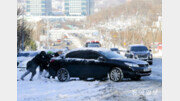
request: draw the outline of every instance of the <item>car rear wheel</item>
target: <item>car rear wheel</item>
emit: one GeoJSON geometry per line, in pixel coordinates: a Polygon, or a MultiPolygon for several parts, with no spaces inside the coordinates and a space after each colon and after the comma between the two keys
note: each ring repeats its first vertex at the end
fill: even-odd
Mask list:
{"type": "Polygon", "coordinates": [[[114,68],[111,70],[109,75],[110,79],[111,80],[117,82],[122,80],[123,78],[123,73],[121,69],[116,67],[117,68],[114,68]]]}
{"type": "Polygon", "coordinates": [[[152,65],[153,63],[154,62],[149,62],[149,65],[152,65]]]}
{"type": "Polygon", "coordinates": [[[66,68],[62,68],[58,70],[57,74],[58,80],[62,82],[67,81],[71,78],[70,77],[68,70],[66,68]]]}

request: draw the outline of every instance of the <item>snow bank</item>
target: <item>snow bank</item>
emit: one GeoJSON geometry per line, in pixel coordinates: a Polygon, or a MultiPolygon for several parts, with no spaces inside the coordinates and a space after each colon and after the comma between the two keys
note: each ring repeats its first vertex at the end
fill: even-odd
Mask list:
{"type": "Polygon", "coordinates": [[[160,58],[162,58],[162,51],[160,51],[154,54],[153,53],[153,57],[160,58]]]}

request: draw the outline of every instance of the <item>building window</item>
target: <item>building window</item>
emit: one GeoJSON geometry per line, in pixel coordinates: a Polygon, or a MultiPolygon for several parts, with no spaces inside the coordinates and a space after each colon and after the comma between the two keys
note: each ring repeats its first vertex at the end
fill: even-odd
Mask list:
{"type": "Polygon", "coordinates": [[[86,3],[82,3],[82,5],[86,5],[86,3]]]}
{"type": "Polygon", "coordinates": [[[68,6],[69,4],[70,3],[65,3],[65,6],[68,6]]]}
{"type": "Polygon", "coordinates": [[[30,12],[30,9],[26,9],[27,12],[30,12]]]}
{"type": "Polygon", "coordinates": [[[45,8],[45,5],[41,5],[41,7],[45,8]]]}
{"type": "Polygon", "coordinates": [[[41,1],[42,4],[45,4],[45,1],[41,1]]]}
{"type": "Polygon", "coordinates": [[[40,10],[45,12],[45,9],[42,9],[40,10]]]}
{"type": "Polygon", "coordinates": [[[27,5],[27,8],[30,8],[30,5],[27,5]]]}
{"type": "Polygon", "coordinates": [[[47,14],[46,13],[42,13],[43,16],[47,14]]]}
{"type": "Polygon", "coordinates": [[[27,4],[30,4],[30,1],[26,1],[27,4]]]}
{"type": "Polygon", "coordinates": [[[83,7],[80,9],[85,10],[87,9],[83,7]]]}

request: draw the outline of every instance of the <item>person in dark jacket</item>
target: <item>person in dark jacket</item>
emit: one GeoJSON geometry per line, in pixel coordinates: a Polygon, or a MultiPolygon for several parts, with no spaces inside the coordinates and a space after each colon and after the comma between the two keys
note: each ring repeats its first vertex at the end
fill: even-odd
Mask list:
{"type": "Polygon", "coordinates": [[[58,57],[59,55],[57,51],[55,54],[54,52],[54,57],[58,57]]]}
{"type": "Polygon", "coordinates": [[[30,80],[31,81],[32,81],[35,74],[36,74],[36,70],[37,68],[42,62],[46,57],[44,56],[46,56],[46,52],[45,51],[41,51],[40,53],[35,56],[32,60],[27,63],[26,69],[27,71],[21,76],[21,80],[24,80],[24,77],[28,75],[30,73],[32,73],[30,80]]]}
{"type": "Polygon", "coordinates": [[[45,58],[40,64],[40,77],[42,74],[43,70],[46,70],[46,72],[49,72],[49,67],[48,66],[52,57],[53,57],[52,53],[48,52],[45,56],[45,58]]]}
{"type": "MultiPolygon", "coordinates": [[[[56,75],[57,74],[55,70],[50,66],[49,66],[48,70],[49,68],[49,75],[50,76],[46,77],[50,79],[52,77],[54,80],[56,75]],[[50,69],[50,67],[51,67],[51,68],[50,69]]],[[[57,51],[56,53],[54,53],[53,57],[58,57],[59,55],[57,51]]]]}

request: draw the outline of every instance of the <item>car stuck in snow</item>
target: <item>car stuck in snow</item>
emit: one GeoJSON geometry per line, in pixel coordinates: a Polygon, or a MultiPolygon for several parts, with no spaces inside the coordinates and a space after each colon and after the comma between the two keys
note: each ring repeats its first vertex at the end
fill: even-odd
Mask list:
{"type": "Polygon", "coordinates": [[[100,48],[83,48],[79,49],[75,49],[68,52],[61,58],[57,59],[52,59],[50,65],[50,72],[53,71],[53,74],[57,76],[59,81],[66,81],[70,79],[70,77],[79,77],[80,79],[84,79],[91,78],[103,80],[107,79],[108,75],[111,80],[116,82],[120,81],[124,78],[130,78],[134,80],[138,80],[143,76],[149,76],[151,73],[151,68],[147,67],[150,65],[145,61],[138,60],[132,59],[127,59],[122,56],[122,55],[115,53],[117,52],[112,52],[112,51],[100,48]]]}

